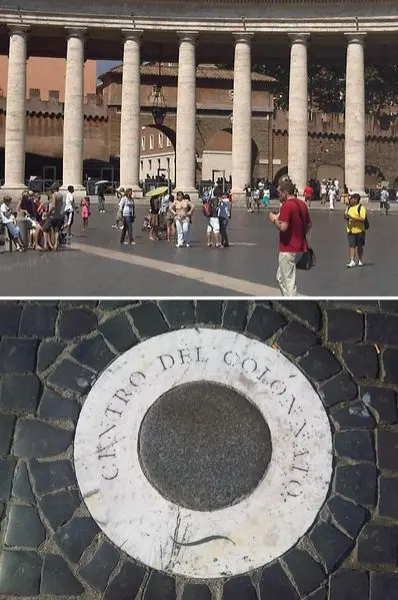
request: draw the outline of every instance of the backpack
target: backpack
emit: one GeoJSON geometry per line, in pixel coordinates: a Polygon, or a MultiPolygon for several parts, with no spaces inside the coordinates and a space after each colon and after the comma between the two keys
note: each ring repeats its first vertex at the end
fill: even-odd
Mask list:
{"type": "Polygon", "coordinates": [[[205,200],[207,201],[203,202],[202,208],[204,216],[209,217],[211,216],[213,208],[212,210],[212,206],[211,203],[209,200],[205,200]]]}
{"type": "MultiPolygon", "coordinates": [[[[365,230],[368,230],[370,226],[369,221],[367,215],[366,216],[364,222],[364,226],[365,230]]],[[[360,213],[360,209],[362,205],[360,203],[358,206],[358,215],[361,216],[360,213]]]]}

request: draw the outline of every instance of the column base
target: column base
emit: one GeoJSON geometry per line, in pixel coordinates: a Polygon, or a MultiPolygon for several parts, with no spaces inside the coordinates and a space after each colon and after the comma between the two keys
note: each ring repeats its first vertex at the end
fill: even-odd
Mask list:
{"type": "Polygon", "coordinates": [[[13,200],[17,199],[19,200],[23,192],[28,190],[26,189],[28,189],[26,185],[22,183],[20,184],[11,184],[5,183],[0,189],[0,193],[4,196],[9,195],[13,200]]]}
{"type": "Polygon", "coordinates": [[[69,185],[73,185],[75,193],[79,194],[80,195],[82,193],[86,193],[86,189],[83,185],[79,184],[78,185],[68,184],[62,184],[62,186],[60,186],[60,191],[65,192],[68,190],[69,185]]]}
{"type": "Polygon", "coordinates": [[[240,190],[235,192],[232,188],[231,194],[232,192],[232,197],[233,205],[246,205],[246,195],[245,191],[240,190]]]}

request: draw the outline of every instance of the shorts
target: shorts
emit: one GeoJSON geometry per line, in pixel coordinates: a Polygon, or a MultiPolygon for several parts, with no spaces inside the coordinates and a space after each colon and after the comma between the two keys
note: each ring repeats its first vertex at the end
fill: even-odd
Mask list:
{"type": "Polygon", "coordinates": [[[387,201],[380,201],[380,209],[387,208],[389,208],[389,202],[387,201]]]}
{"type": "Polygon", "coordinates": [[[65,212],[65,226],[69,226],[70,228],[73,224],[74,220],[74,211],[68,211],[70,210],[66,211],[65,212]]]}
{"type": "Polygon", "coordinates": [[[60,232],[62,229],[64,225],[64,219],[62,218],[52,217],[50,223],[51,228],[56,232],[60,232]]]}
{"type": "Polygon", "coordinates": [[[361,233],[348,233],[347,236],[349,248],[361,247],[365,246],[365,233],[363,232],[361,233]]]}
{"type": "Polygon", "coordinates": [[[219,233],[220,231],[220,227],[219,218],[217,217],[209,217],[208,220],[207,233],[212,233],[210,232],[219,233]]]}
{"type": "Polygon", "coordinates": [[[10,236],[11,236],[12,239],[16,239],[20,237],[20,230],[18,226],[17,226],[13,223],[7,223],[6,226],[10,236]]]}

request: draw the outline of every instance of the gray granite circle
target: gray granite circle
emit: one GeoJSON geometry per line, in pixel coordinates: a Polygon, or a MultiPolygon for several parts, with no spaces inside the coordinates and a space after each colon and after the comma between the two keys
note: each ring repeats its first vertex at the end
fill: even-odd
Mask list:
{"type": "Polygon", "coordinates": [[[237,503],[254,491],[266,473],[271,458],[272,448],[270,430],[263,416],[256,406],[237,390],[215,382],[199,381],[178,385],[163,394],[148,410],[142,422],[138,439],[138,451],[141,467],[148,481],[166,499],[191,510],[200,511],[215,511],[237,503]]]}

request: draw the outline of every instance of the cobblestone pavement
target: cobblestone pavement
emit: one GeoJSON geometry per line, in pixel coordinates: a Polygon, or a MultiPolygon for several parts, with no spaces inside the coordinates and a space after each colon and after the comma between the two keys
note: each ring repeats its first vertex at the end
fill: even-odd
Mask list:
{"type": "MultiPolygon", "coordinates": [[[[119,246],[119,232],[111,229],[115,207],[109,207],[106,215],[98,215],[94,207],[88,233],[80,232],[78,222],[75,228],[74,249],[55,254],[40,254],[30,250],[28,254],[15,253],[0,255],[0,275],[3,295],[16,297],[39,296],[95,296],[160,297],[169,295],[193,297],[204,296],[280,296],[275,277],[277,266],[277,232],[267,220],[265,210],[258,214],[248,214],[244,209],[235,209],[229,227],[232,246],[225,250],[206,249],[205,240],[205,219],[198,211],[193,221],[192,248],[179,250],[166,242],[155,243],[148,241],[148,235],[139,231],[146,211],[143,206],[138,206],[136,224],[137,246],[119,246]],[[150,269],[146,259],[158,261],[150,269]],[[133,256],[133,264],[123,261],[133,256]],[[117,252],[111,260],[110,251],[117,252]]],[[[398,296],[398,271],[396,267],[398,244],[396,233],[397,213],[387,217],[372,212],[365,253],[365,267],[347,270],[347,245],[342,211],[332,213],[314,209],[312,243],[317,255],[318,266],[309,272],[299,272],[298,277],[298,293],[308,296],[398,296]]]]}
{"type": "Polygon", "coordinates": [[[398,301],[347,303],[214,301],[94,302],[0,302],[0,512],[1,516],[0,599],[23,598],[58,598],[93,600],[215,600],[395,600],[398,596],[397,548],[398,544],[398,426],[396,387],[398,383],[398,301]],[[79,492],[72,462],[74,432],[79,413],[88,391],[100,372],[117,356],[144,339],[170,330],[195,325],[235,330],[280,348],[308,377],[321,396],[333,432],[334,473],[328,496],[313,526],[295,546],[277,560],[256,571],[236,577],[205,581],[191,581],[149,569],[114,547],[91,518],[79,492]]]}

